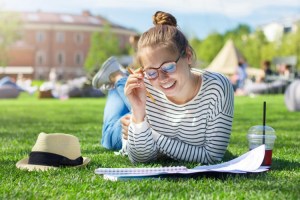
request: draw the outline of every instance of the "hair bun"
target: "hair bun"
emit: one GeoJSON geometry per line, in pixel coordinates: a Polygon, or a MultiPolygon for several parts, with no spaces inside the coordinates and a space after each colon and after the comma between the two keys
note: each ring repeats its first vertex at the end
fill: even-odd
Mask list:
{"type": "Polygon", "coordinates": [[[176,18],[172,15],[168,13],[160,11],[157,11],[153,16],[153,24],[156,25],[168,25],[177,27],[177,22],[176,18]]]}

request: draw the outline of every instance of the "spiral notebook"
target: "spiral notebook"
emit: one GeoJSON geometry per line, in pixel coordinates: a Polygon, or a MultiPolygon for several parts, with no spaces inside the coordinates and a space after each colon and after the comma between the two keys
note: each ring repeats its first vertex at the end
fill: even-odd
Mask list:
{"type": "Polygon", "coordinates": [[[184,166],[174,166],[170,167],[162,167],[144,168],[99,168],[95,170],[95,173],[98,174],[108,174],[112,175],[125,174],[159,174],[167,172],[172,173],[176,173],[189,170],[184,166]]]}
{"type": "Polygon", "coordinates": [[[103,175],[104,179],[115,181],[119,180],[123,180],[142,179],[149,178],[172,177],[178,175],[182,176],[193,175],[201,173],[232,173],[236,174],[255,173],[263,172],[269,170],[269,167],[261,166],[264,158],[265,152],[265,144],[258,147],[230,161],[219,164],[214,165],[198,166],[194,168],[189,169],[184,166],[163,167],[145,168],[97,168],[95,171],[96,174],[103,175]]]}

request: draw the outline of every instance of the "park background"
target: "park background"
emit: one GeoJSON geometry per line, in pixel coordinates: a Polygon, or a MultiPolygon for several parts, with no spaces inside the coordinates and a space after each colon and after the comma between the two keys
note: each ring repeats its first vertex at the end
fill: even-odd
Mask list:
{"type": "MultiPolygon", "coordinates": [[[[132,165],[126,157],[115,156],[113,152],[105,149],[100,145],[103,111],[106,100],[105,94],[93,97],[89,95],[85,98],[71,98],[54,98],[53,95],[43,96],[39,87],[50,80],[49,73],[53,67],[64,72],[67,67],[77,67],[81,69],[79,75],[69,76],[62,73],[62,77],[57,77],[57,84],[63,85],[70,80],[85,75],[88,86],[90,78],[100,67],[102,62],[111,54],[120,58],[134,55],[134,50],[129,40],[130,36],[139,34],[151,26],[151,14],[160,9],[180,14],[178,9],[170,8],[174,1],[149,9],[146,18],[141,14],[142,10],[134,16],[123,18],[124,24],[112,17],[115,12],[127,14],[120,8],[106,8],[105,15],[93,8],[86,12],[87,7],[78,2],[57,4],[62,10],[56,10],[54,0],[53,4],[42,1],[36,5],[36,1],[27,1],[27,6],[21,5],[18,1],[12,0],[13,5],[0,7],[0,31],[1,35],[0,58],[2,69],[1,77],[8,75],[17,79],[18,71],[9,72],[10,63],[16,61],[16,57],[11,52],[11,48],[20,45],[33,45],[29,67],[33,69],[23,76],[32,80],[32,86],[37,86],[38,90],[31,94],[22,92],[12,99],[0,99],[0,128],[1,162],[0,199],[171,199],[299,199],[300,181],[299,119],[300,113],[290,111],[286,108],[283,91],[272,94],[268,93],[248,96],[236,96],[234,105],[235,109],[232,135],[224,161],[228,161],[248,151],[247,132],[251,126],[262,124],[263,101],[267,101],[267,124],[275,129],[277,137],[274,148],[272,169],[266,173],[238,176],[227,175],[215,176],[202,176],[195,178],[187,178],[122,182],[112,182],[104,180],[101,176],[94,174],[94,170],[99,167],[138,167],[184,165],[191,168],[199,163],[187,163],[170,160],[160,160],[152,163],[132,165]],[[91,14],[91,19],[100,15],[105,23],[98,32],[89,32],[89,37],[84,37],[87,43],[86,52],[77,65],[65,65],[65,61],[57,65],[45,63],[38,66],[40,55],[35,50],[40,50],[45,47],[37,45],[35,40],[28,44],[24,38],[29,23],[22,20],[22,13],[31,15],[53,13],[59,16],[80,16],[84,13],[91,14]],[[22,171],[15,167],[16,162],[28,156],[40,132],[53,133],[69,133],[78,137],[81,145],[82,155],[91,158],[92,162],[85,168],[65,168],[42,173],[22,171]],[[133,28],[136,20],[140,16],[147,28],[133,28]],[[39,67],[44,70],[45,76],[35,76],[35,70],[39,67]],[[125,31],[126,39],[119,40],[121,30],[125,31]],[[74,4],[80,8],[74,11],[74,4]]],[[[208,66],[229,39],[233,41],[236,47],[247,60],[249,66],[260,69],[262,60],[272,60],[277,57],[295,56],[299,62],[300,54],[300,43],[299,12],[299,1],[278,1],[271,7],[262,7],[252,11],[258,15],[271,10],[282,14],[278,16],[254,23],[250,23],[242,17],[234,23],[222,15],[218,15],[216,22],[212,16],[224,9],[226,13],[243,12],[243,8],[220,1],[215,5],[213,1],[211,6],[202,4],[208,10],[213,5],[217,8],[207,17],[201,18],[196,14],[204,10],[193,11],[193,18],[197,21],[209,21],[203,24],[190,21],[183,15],[179,22],[180,28],[187,34],[192,45],[196,52],[200,68],[208,66]],[[204,30],[206,26],[210,26],[205,35],[193,34],[192,25],[204,30]],[[273,37],[269,37],[264,32],[265,27],[272,32],[273,37]],[[223,29],[217,29],[224,24],[223,29]],[[210,27],[214,24],[219,27],[210,27]],[[288,14],[292,7],[292,13],[288,14]]],[[[68,39],[67,35],[63,36],[59,33],[52,36],[53,44],[63,38],[68,39]]],[[[60,32],[73,25],[70,21],[62,26],[53,26],[61,28],[53,31],[60,32]]],[[[187,8],[188,1],[180,1],[177,7],[187,8]]],[[[36,39],[36,35],[40,35],[41,29],[27,35],[36,39]]],[[[52,56],[54,61],[61,60],[61,56],[52,56]]],[[[67,45],[62,43],[59,50],[64,49],[67,45]]],[[[299,70],[298,61],[295,65],[295,71],[299,70]]],[[[87,1],[92,7],[95,1],[87,1]]],[[[245,3],[244,7],[253,8],[245,3]]],[[[62,17],[68,21],[70,17],[62,17]]],[[[76,60],[72,54],[72,61],[76,60]]],[[[145,1],[147,6],[149,1],[145,1]]]]}

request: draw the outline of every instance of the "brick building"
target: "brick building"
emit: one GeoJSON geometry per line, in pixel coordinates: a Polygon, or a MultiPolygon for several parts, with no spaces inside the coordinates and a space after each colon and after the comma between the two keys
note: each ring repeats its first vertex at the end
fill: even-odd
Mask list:
{"type": "Polygon", "coordinates": [[[35,79],[48,79],[49,72],[53,68],[55,68],[57,73],[60,78],[67,79],[84,75],[84,62],[89,50],[91,34],[96,31],[103,32],[104,25],[108,23],[111,27],[111,31],[119,38],[120,48],[123,48],[129,44],[129,37],[137,34],[135,31],[131,30],[110,22],[100,16],[94,16],[88,11],[83,11],[81,15],[68,14],[62,13],[51,13],[38,11],[36,12],[21,12],[21,18],[23,22],[22,39],[18,41],[10,48],[9,55],[9,62],[6,68],[6,74],[15,75],[16,71],[26,74],[31,72],[30,76],[35,79]]]}

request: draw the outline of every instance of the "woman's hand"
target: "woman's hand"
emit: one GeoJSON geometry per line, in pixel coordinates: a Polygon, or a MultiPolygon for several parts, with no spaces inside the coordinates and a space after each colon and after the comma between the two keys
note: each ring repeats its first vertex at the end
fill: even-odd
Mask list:
{"type": "Polygon", "coordinates": [[[135,123],[139,123],[143,121],[146,113],[145,114],[146,98],[146,88],[143,79],[144,77],[142,72],[140,68],[132,74],[130,74],[125,85],[125,89],[124,90],[127,97],[131,105],[132,111],[132,119],[135,123]]]}
{"type": "Polygon", "coordinates": [[[129,128],[131,114],[126,114],[128,115],[123,116],[120,121],[121,121],[122,129],[122,135],[123,139],[127,140],[128,138],[128,126],[129,128]]]}

